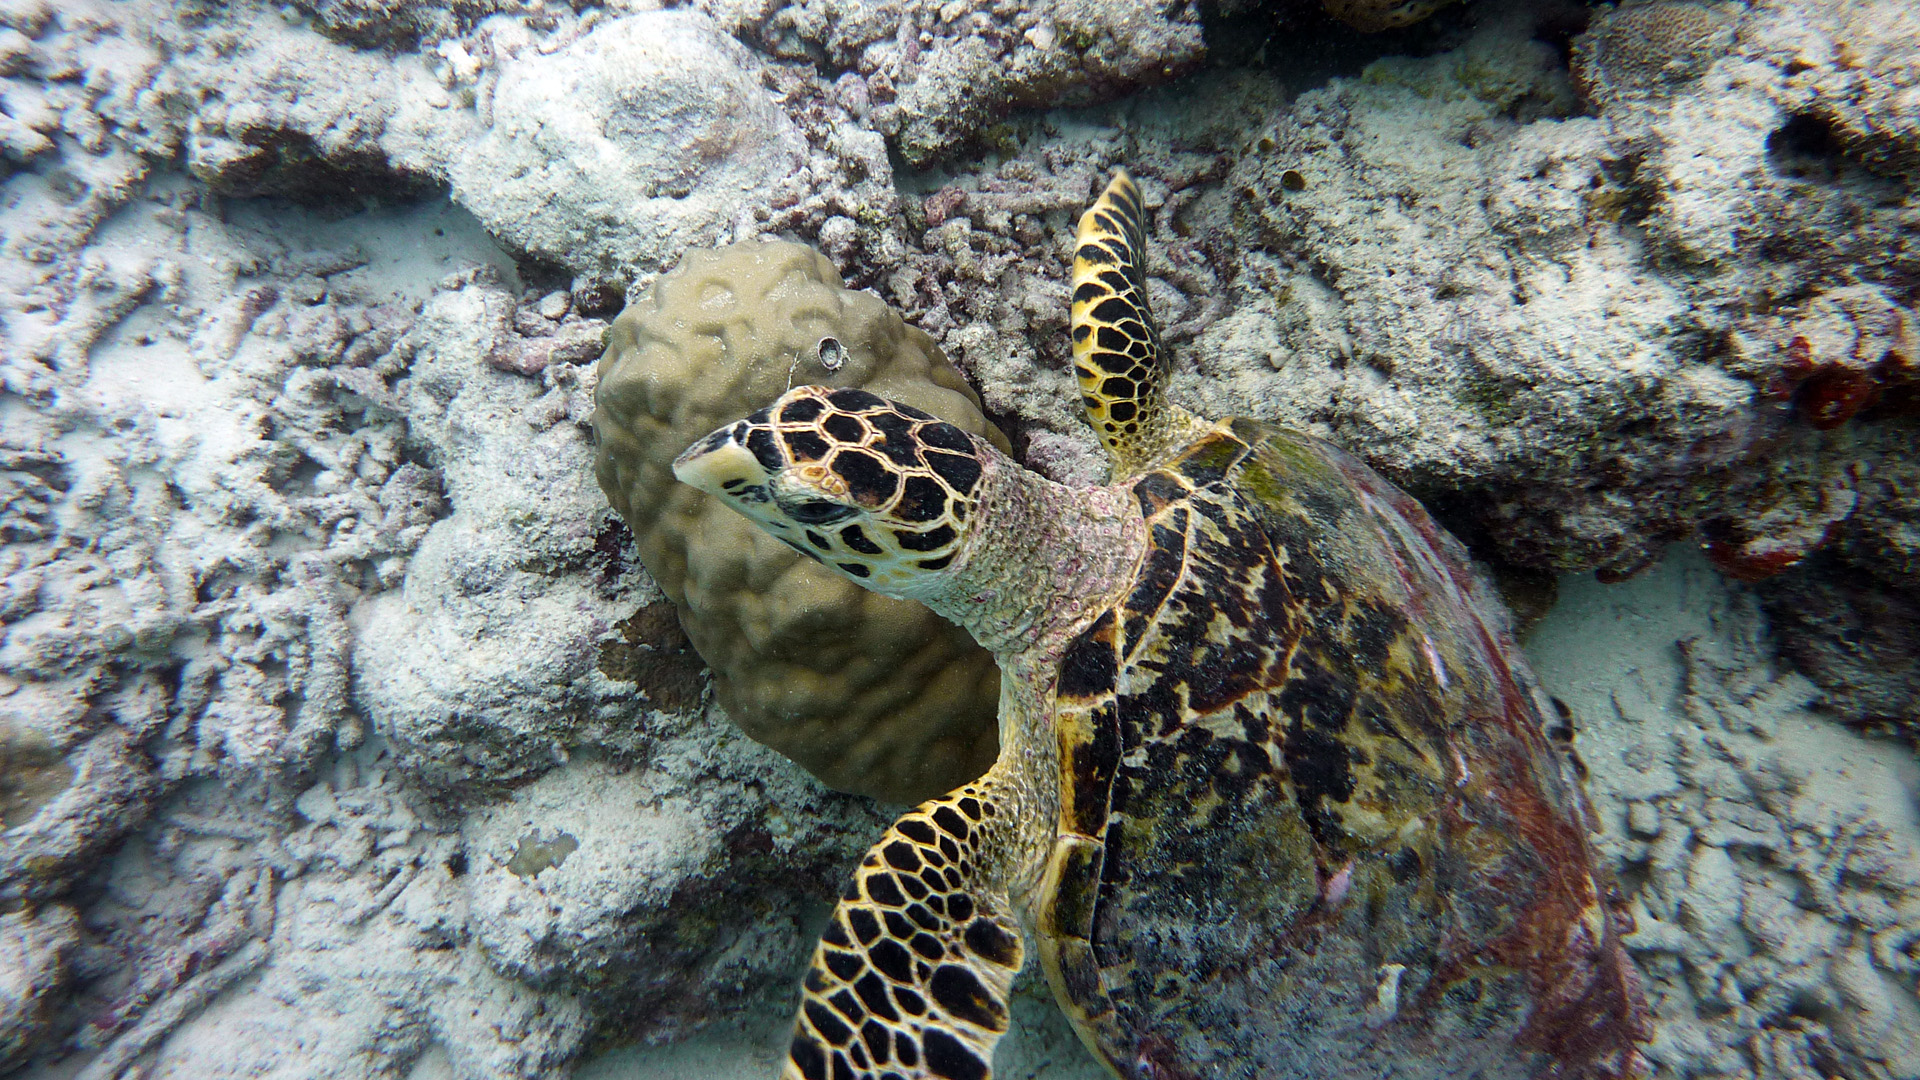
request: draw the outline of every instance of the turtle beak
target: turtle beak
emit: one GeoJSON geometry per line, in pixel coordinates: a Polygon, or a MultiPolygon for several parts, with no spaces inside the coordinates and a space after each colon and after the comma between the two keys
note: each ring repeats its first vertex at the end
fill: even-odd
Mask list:
{"type": "Polygon", "coordinates": [[[697,441],[675,460],[672,467],[677,479],[699,490],[721,497],[727,497],[747,487],[764,485],[767,479],[766,471],[750,451],[732,437],[730,430],[724,429],[697,441]]]}

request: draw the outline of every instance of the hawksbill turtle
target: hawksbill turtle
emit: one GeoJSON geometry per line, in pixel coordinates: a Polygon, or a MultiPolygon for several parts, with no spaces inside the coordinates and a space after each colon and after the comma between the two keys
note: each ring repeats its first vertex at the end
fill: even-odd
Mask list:
{"type": "Polygon", "coordinates": [[[796,548],[882,594],[915,599],[969,629],[1001,665],[1000,756],[987,774],[900,817],[857,867],[813,956],[784,1075],[795,1080],[989,1077],[1015,974],[1034,954],[1082,1041],[1119,1077],[1617,1077],[1642,1071],[1647,1009],[1621,940],[1631,925],[1603,885],[1587,840],[1589,813],[1564,752],[1548,739],[1541,694],[1464,550],[1410,497],[1336,446],[1301,432],[1245,418],[1208,423],[1166,401],[1168,358],[1146,302],[1141,193],[1122,170],[1080,220],[1072,302],[1073,361],[1088,414],[1112,462],[1109,485],[1076,490],[1031,473],[962,429],[864,391],[805,386],[694,443],[674,464],[678,478],[715,495],[796,548]]]}

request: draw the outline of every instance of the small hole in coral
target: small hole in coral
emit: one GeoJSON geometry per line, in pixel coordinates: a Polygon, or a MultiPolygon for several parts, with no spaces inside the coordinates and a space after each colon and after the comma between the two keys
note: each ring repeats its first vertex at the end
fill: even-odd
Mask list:
{"type": "Polygon", "coordinates": [[[1833,1004],[1810,991],[1802,990],[1794,996],[1788,1008],[1788,1016],[1824,1024],[1829,1023],[1837,1016],[1838,1011],[1833,1004]]]}
{"type": "Polygon", "coordinates": [[[845,364],[846,352],[841,343],[834,337],[829,336],[821,338],[816,347],[816,357],[822,368],[830,372],[839,370],[845,364]]]}
{"type": "Polygon", "coordinates": [[[1831,179],[1841,155],[1840,142],[1830,123],[1815,115],[1803,113],[1794,115],[1767,138],[1768,159],[1775,172],[1785,176],[1808,180],[1831,179]]]}

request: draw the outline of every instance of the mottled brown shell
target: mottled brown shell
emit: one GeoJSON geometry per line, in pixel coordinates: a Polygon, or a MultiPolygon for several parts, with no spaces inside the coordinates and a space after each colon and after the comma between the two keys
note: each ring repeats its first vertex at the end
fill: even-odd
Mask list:
{"type": "Polygon", "coordinates": [[[1232,420],[1132,484],[1151,544],[1130,596],[1069,647],[1058,680],[1063,816],[1037,937],[1064,1007],[1122,1077],[1622,1076],[1641,1068],[1634,1042],[1646,1036],[1645,1005],[1620,941],[1627,919],[1610,908],[1586,839],[1587,809],[1563,758],[1546,739],[1539,695],[1494,603],[1455,543],[1413,501],[1356,460],[1320,440],[1251,420],[1232,420]]]}

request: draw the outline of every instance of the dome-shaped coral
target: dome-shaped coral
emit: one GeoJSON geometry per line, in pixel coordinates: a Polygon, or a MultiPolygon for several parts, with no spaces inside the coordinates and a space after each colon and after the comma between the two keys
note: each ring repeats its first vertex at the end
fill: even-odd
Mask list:
{"type": "Polygon", "coordinates": [[[669,463],[697,437],[765,405],[793,385],[858,386],[923,409],[1006,447],[1006,440],[982,415],[975,395],[930,339],[870,293],[846,290],[828,259],[802,244],[749,242],[716,251],[694,250],[613,322],[600,366],[595,415],[597,477],[613,505],[633,530],[643,562],[676,606],[692,644],[714,669],[717,699],[746,733],[792,758],[832,787],[912,803],[977,777],[996,758],[997,667],[964,631],[917,604],[880,597],[824,570],[708,496],[675,482],[669,463]]]}
{"type": "Polygon", "coordinates": [[[1652,3],[1630,4],[1596,15],[1588,30],[1575,41],[1571,63],[1572,80],[1582,99],[1597,107],[1618,95],[1655,92],[1703,73],[1712,60],[1732,42],[1734,22],[1718,5],[1677,0],[1660,0],[1652,3]]]}

